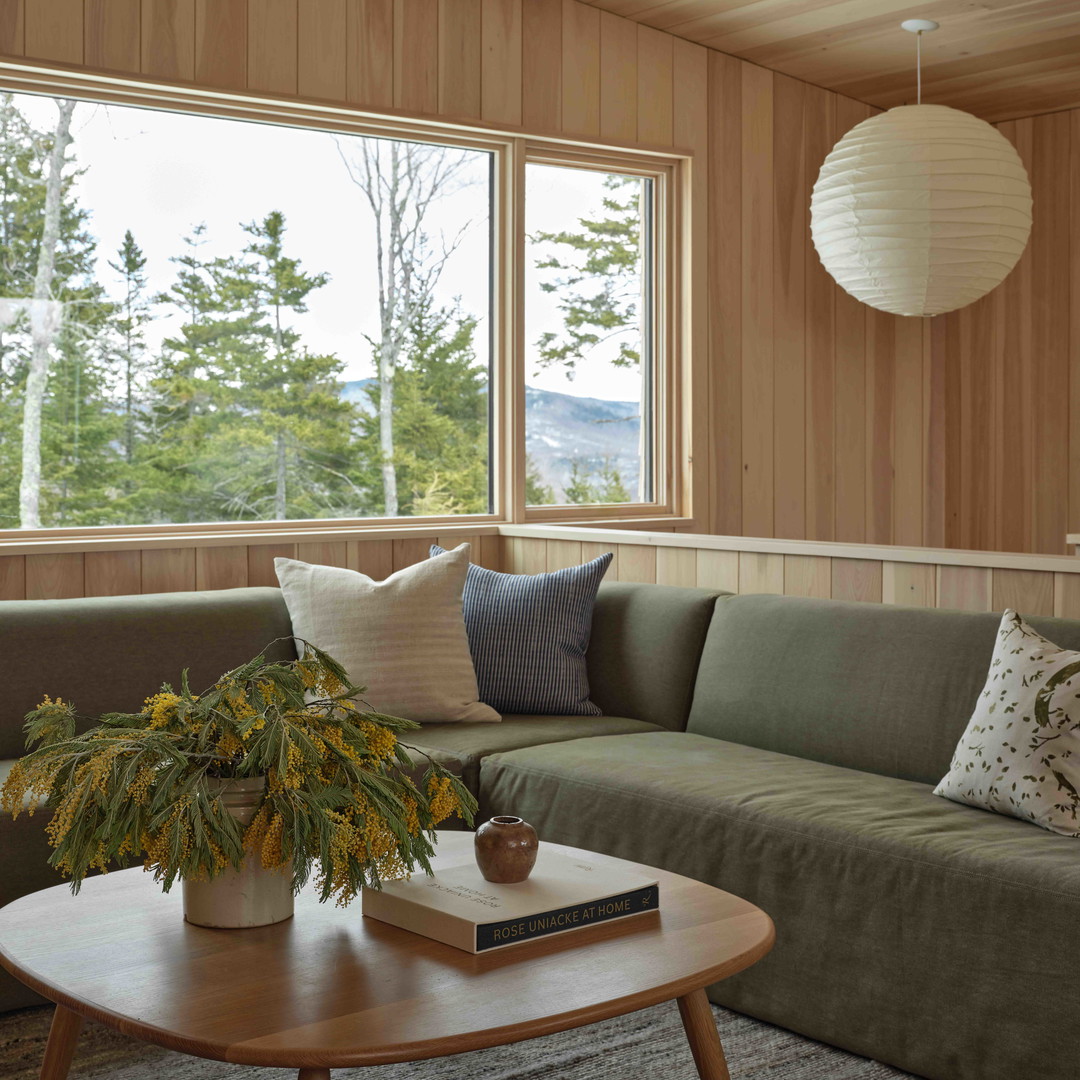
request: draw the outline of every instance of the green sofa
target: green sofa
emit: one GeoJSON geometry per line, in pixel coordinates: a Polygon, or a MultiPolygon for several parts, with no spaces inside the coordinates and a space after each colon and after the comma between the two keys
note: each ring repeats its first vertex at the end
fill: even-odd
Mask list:
{"type": "MultiPolygon", "coordinates": [[[[1080,852],[1074,840],[932,796],[985,680],[999,616],[771,596],[732,596],[703,590],[611,583],[599,591],[588,670],[601,717],[507,717],[502,724],[426,725],[409,740],[460,774],[481,799],[481,816],[514,811],[534,823],[543,839],[588,847],[661,866],[720,886],[760,904],[777,923],[777,946],[763,962],[710,990],[713,1001],[936,1080],[1060,1080],[1071,1072],[1080,1040],[1066,1020],[1079,979],[1071,972],[1080,906],[1080,852]]],[[[282,637],[275,648],[290,651],[288,617],[277,589],[243,589],[209,593],[0,604],[14,687],[0,708],[0,759],[19,753],[21,715],[46,692],[74,698],[83,711],[136,706],[149,689],[189,664],[196,686],[282,637]]],[[[52,883],[39,819],[0,820],[0,903],[52,883]]],[[[1034,618],[1031,623],[1060,645],[1080,650],[1080,622],[1034,618]]],[[[32,996],[10,981],[0,983],[0,1009],[27,1003],[32,996]]]]}

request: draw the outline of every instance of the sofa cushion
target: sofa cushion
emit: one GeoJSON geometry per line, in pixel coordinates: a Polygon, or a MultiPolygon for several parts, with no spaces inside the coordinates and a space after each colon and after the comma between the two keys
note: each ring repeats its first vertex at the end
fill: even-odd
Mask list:
{"type": "MultiPolygon", "coordinates": [[[[464,588],[463,612],[481,700],[500,712],[571,715],[599,715],[600,710],[590,699],[585,655],[589,644],[596,592],[613,557],[610,551],[582,565],[536,574],[502,573],[470,563],[464,588]]],[[[442,558],[450,554],[438,544],[430,547],[431,558],[442,558]]]]}
{"type": "Polygon", "coordinates": [[[0,758],[16,757],[24,751],[23,718],[47,694],[75,702],[81,715],[94,716],[107,711],[134,711],[166,681],[178,685],[183,667],[190,668],[190,683],[196,692],[212,684],[223,672],[252,658],[269,646],[268,659],[294,658],[290,619],[278,588],[244,588],[228,590],[52,600],[10,601],[3,603],[0,650],[5,660],[5,687],[0,699],[0,758]]]}
{"type": "Polygon", "coordinates": [[[1058,1000],[1072,1000],[1080,988],[1074,957],[1080,946],[1080,866],[1073,841],[1022,822],[934,798],[929,786],[814,762],[702,736],[664,732],[533,747],[484,759],[480,782],[482,815],[512,811],[532,821],[542,840],[581,846],[655,865],[720,886],[761,906],[776,922],[777,946],[760,964],[710,989],[714,1001],[931,1078],[1057,1080],[1080,1040],[1070,1035],[1061,1042],[1031,1037],[1044,1030],[1047,987],[1058,1000]],[[956,1022],[955,995],[965,994],[964,1023],[956,1022]]]}
{"type": "MultiPolygon", "coordinates": [[[[502,724],[464,723],[449,725],[423,725],[419,730],[402,733],[402,743],[423,751],[453,755],[462,764],[459,773],[472,793],[477,793],[480,763],[487,755],[550,742],[563,742],[596,736],[635,734],[661,730],[657,725],[634,719],[616,716],[581,716],[515,715],[503,716],[502,724]]],[[[413,753],[415,760],[421,755],[413,753]]]]}
{"type": "Polygon", "coordinates": [[[606,714],[638,718],[671,730],[685,729],[698,663],[717,597],[726,594],[713,590],[635,583],[615,582],[601,584],[597,599],[587,660],[591,700],[606,714]]]}
{"type": "MultiPolygon", "coordinates": [[[[948,769],[955,748],[983,688],[1000,620],[999,615],[767,595],[729,596],[718,602],[704,647],[687,731],[838,765],[935,785],[948,769]]],[[[1031,618],[1034,628],[1065,649],[1080,649],[1080,621],[1031,618]]]]}

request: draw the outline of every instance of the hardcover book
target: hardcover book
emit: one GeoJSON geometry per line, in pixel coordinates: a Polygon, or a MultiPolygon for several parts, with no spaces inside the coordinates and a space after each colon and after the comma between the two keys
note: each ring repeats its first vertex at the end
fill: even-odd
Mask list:
{"type": "Polygon", "coordinates": [[[362,913],[474,954],[505,947],[539,937],[565,933],[597,923],[643,914],[659,908],[658,881],[641,874],[567,856],[541,845],[534,870],[525,883],[497,884],[484,880],[469,850],[464,856],[437,855],[432,861],[434,877],[418,874],[409,880],[383,884],[382,890],[362,890],[362,913]]]}

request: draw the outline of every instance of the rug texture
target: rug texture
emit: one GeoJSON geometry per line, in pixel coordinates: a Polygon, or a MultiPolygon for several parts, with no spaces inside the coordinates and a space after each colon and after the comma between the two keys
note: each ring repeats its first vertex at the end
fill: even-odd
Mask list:
{"type": "MultiPolygon", "coordinates": [[[[675,1002],[591,1026],[507,1046],[421,1062],[332,1072],[335,1079],[374,1080],[612,1080],[640,1076],[649,1080],[696,1080],[697,1075],[682,1028],[675,1002]]],[[[733,1080],[902,1080],[910,1074],[823,1045],[778,1028],[714,1006],[733,1080]]],[[[296,1075],[288,1070],[245,1067],[189,1057],[140,1043],[97,1024],[86,1023],[69,1080],[161,1080],[285,1080],[296,1075]]],[[[0,1076],[6,1080],[37,1080],[53,1008],[39,1007],[0,1015],[0,1076]]]]}

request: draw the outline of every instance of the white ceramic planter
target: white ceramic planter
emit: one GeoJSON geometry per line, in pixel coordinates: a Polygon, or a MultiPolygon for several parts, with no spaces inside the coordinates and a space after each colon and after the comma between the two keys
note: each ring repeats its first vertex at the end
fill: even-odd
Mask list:
{"type": "MultiPolygon", "coordinates": [[[[287,870],[264,870],[257,856],[248,854],[241,870],[231,869],[209,881],[183,881],[184,920],[195,925],[214,928],[241,928],[263,926],[286,920],[293,916],[292,874],[287,870]]],[[[226,809],[245,827],[249,824],[265,789],[266,779],[209,780],[211,794],[219,794],[226,809]]]]}

